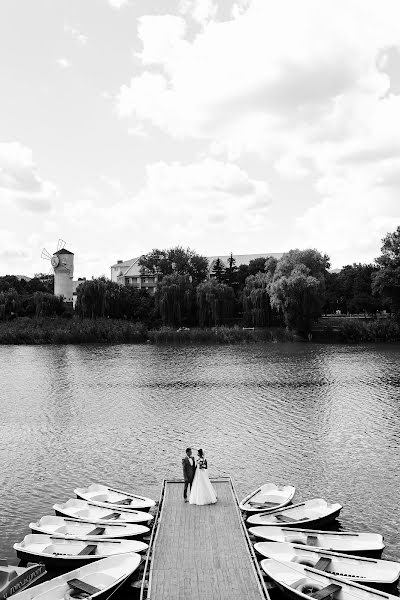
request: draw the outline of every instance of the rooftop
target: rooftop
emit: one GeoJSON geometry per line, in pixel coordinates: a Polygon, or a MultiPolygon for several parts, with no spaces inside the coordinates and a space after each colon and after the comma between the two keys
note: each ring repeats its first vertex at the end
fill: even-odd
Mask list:
{"type": "Polygon", "coordinates": [[[69,251],[64,248],[61,249],[53,253],[53,255],[58,255],[67,254],[74,255],[74,253],[69,251]]]}

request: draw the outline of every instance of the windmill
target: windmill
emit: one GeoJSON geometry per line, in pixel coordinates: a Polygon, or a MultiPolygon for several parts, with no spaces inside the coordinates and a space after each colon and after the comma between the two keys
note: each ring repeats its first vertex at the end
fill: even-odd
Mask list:
{"type": "Polygon", "coordinates": [[[73,302],[73,282],[72,282],[74,266],[74,254],[65,248],[66,242],[60,238],[57,244],[57,249],[52,255],[45,247],[42,251],[41,256],[42,259],[50,261],[51,265],[50,271],[54,271],[54,294],[62,296],[66,302],[73,302]]]}

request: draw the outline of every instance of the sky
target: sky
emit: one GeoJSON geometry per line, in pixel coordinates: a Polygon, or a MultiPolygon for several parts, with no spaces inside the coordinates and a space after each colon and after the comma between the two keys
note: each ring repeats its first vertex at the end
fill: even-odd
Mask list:
{"type": "Polygon", "coordinates": [[[75,277],[109,275],[111,264],[143,254],[155,247],[188,246],[205,255],[285,252],[292,248],[315,248],[330,256],[332,269],[356,262],[371,262],[379,254],[382,236],[400,225],[400,3],[396,0],[129,0],[0,0],[0,275],[48,272],[51,265],[41,258],[42,247],[55,252],[60,237],[75,255],[75,277]]]}

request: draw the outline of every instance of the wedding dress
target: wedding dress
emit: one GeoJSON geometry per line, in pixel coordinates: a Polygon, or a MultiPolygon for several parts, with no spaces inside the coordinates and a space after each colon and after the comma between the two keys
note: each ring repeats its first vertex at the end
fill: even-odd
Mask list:
{"type": "Polygon", "coordinates": [[[207,461],[203,458],[197,459],[197,466],[194,479],[191,487],[191,491],[189,499],[189,504],[202,505],[217,503],[217,496],[207,474],[207,461]]]}

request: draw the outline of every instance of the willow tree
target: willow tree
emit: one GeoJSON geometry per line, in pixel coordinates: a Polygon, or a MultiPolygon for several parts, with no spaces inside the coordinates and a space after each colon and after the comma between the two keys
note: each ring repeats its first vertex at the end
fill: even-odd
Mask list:
{"type": "Polygon", "coordinates": [[[271,299],[271,305],[282,312],[288,328],[293,329],[304,335],[310,332],[314,321],[321,315],[325,297],[325,275],[329,265],[328,257],[313,249],[301,250],[296,249],[284,254],[278,262],[274,275],[268,289],[271,299]]]}
{"type": "Polygon", "coordinates": [[[243,307],[244,317],[246,324],[252,324],[252,326],[261,327],[270,326],[272,319],[272,312],[268,290],[268,286],[271,278],[269,274],[260,272],[255,275],[251,275],[246,278],[246,282],[243,291],[243,307]]]}
{"type": "Polygon", "coordinates": [[[165,275],[156,292],[156,307],[158,308],[163,324],[169,326],[178,326],[192,324],[194,315],[193,298],[193,286],[188,276],[177,274],[165,275]]]}
{"type": "Polygon", "coordinates": [[[214,279],[212,279],[199,285],[196,291],[196,295],[199,323],[200,327],[215,326],[229,322],[233,315],[235,297],[234,290],[228,285],[221,283],[214,279]]]}
{"type": "Polygon", "coordinates": [[[381,256],[376,259],[378,270],[372,275],[372,289],[374,293],[380,295],[384,301],[389,302],[392,313],[396,319],[400,321],[400,227],[399,225],[394,233],[389,233],[382,239],[381,256]]]}

